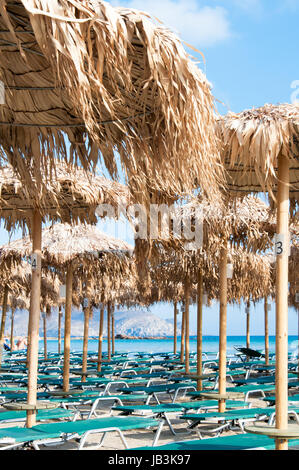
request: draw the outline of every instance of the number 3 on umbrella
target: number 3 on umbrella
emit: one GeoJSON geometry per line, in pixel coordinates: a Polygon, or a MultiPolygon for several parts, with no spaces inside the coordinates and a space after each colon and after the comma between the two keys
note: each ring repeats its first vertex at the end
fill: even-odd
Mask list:
{"type": "MultiPolygon", "coordinates": [[[[283,255],[287,247],[286,244],[286,239],[289,238],[284,236],[286,235],[282,234],[276,234],[275,237],[275,255],[278,256],[283,255]]],[[[289,256],[289,253],[288,254],[289,256]]]]}

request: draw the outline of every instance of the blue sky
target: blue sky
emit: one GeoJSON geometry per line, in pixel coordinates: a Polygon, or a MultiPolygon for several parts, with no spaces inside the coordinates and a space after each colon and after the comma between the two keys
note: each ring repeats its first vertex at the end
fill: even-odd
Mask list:
{"type": "MultiPolygon", "coordinates": [[[[157,17],[167,26],[179,34],[182,39],[201,51],[205,57],[205,64],[200,55],[189,49],[188,52],[200,62],[199,66],[204,70],[213,87],[213,93],[217,101],[217,107],[220,113],[224,114],[229,111],[239,112],[245,109],[271,103],[275,104],[299,100],[299,72],[298,49],[299,0],[127,0],[110,0],[112,6],[123,6],[145,11],[157,17]]],[[[242,334],[245,330],[245,306],[228,308],[228,334],[242,334]]],[[[205,309],[204,334],[218,334],[218,307],[216,303],[211,309],[205,309]]],[[[263,316],[263,304],[255,307],[252,312],[251,328],[253,334],[263,334],[264,329],[263,316]]],[[[119,225],[116,233],[113,225],[106,223],[102,228],[112,234],[132,242],[132,234],[125,224],[119,225]]],[[[172,307],[166,304],[153,306],[152,312],[167,318],[172,317],[172,307]]],[[[290,309],[289,316],[289,334],[297,334],[297,315],[290,309]]],[[[275,333],[274,305],[270,317],[270,334],[275,333]]],[[[6,243],[9,235],[0,227],[0,243],[6,243]]],[[[195,307],[191,308],[191,328],[195,329],[195,307]]],[[[11,239],[21,237],[20,232],[16,232],[11,239]]]]}
{"type": "MultiPolygon", "coordinates": [[[[297,59],[299,0],[155,0],[148,1],[140,0],[114,0],[109,3],[135,8],[149,12],[181,36],[183,40],[200,50],[205,56],[206,64],[201,65],[213,87],[214,97],[224,104],[218,104],[219,112],[224,113],[228,111],[240,112],[244,109],[269,103],[291,102],[291,94],[295,91],[290,85],[299,78],[299,68],[297,59]]],[[[189,49],[190,53],[202,62],[202,57],[189,49]]],[[[299,89],[298,83],[295,88],[299,89]]]]}
{"type": "MultiPolygon", "coordinates": [[[[222,115],[230,111],[237,112],[269,103],[273,104],[291,102],[299,98],[299,77],[298,44],[299,0],[127,0],[110,0],[111,5],[133,8],[147,12],[161,20],[166,26],[178,33],[181,39],[198,49],[204,54],[205,63],[200,55],[190,49],[186,50],[200,62],[199,66],[206,74],[213,87],[213,93],[216,100],[218,110],[222,115]]],[[[237,335],[245,332],[246,326],[245,305],[228,307],[228,333],[237,335]]],[[[204,309],[204,334],[218,334],[218,306],[215,302],[213,307],[204,309]]],[[[264,330],[263,304],[261,303],[252,308],[251,321],[251,334],[263,334],[264,330]]],[[[172,315],[172,308],[166,304],[160,304],[153,307],[151,311],[166,318],[172,315]]],[[[297,314],[290,308],[289,313],[289,334],[297,334],[298,328],[297,314]]],[[[275,308],[272,304],[272,312],[269,316],[270,335],[275,333],[275,308]]],[[[196,307],[191,307],[191,325],[195,329],[196,307]]]]}

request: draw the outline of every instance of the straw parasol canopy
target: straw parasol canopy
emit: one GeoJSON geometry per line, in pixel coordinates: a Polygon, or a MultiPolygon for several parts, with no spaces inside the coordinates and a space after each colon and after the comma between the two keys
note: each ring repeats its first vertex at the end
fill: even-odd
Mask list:
{"type": "MultiPolygon", "coordinates": [[[[104,234],[96,226],[81,224],[82,225],[56,224],[49,228],[44,229],[42,233],[41,260],[42,267],[45,271],[50,267],[59,272],[66,285],[65,336],[64,389],[69,390],[69,366],[71,309],[73,298],[72,294],[74,282],[77,276],[81,281],[76,284],[82,292],[82,299],[77,294],[77,302],[81,302],[83,297],[88,302],[84,307],[85,329],[84,340],[83,368],[86,369],[87,351],[88,323],[92,305],[92,288],[95,283],[102,283],[102,289],[98,287],[103,293],[111,287],[118,287],[113,285],[114,275],[116,279],[129,277],[132,271],[133,261],[132,255],[133,247],[127,243],[104,234]],[[108,286],[103,286],[103,278],[107,278],[108,286]],[[64,279],[63,274],[66,274],[64,279]]],[[[31,241],[29,236],[22,239],[12,242],[7,246],[2,247],[0,258],[3,263],[17,263],[31,255],[31,241]]]]}
{"type": "Polygon", "coordinates": [[[149,193],[157,199],[163,195],[173,198],[198,186],[209,195],[214,195],[217,190],[217,183],[223,179],[215,130],[214,105],[210,85],[196,64],[189,58],[177,36],[163,26],[157,24],[145,13],[123,8],[114,8],[107,3],[97,0],[72,1],[66,0],[0,0],[0,51],[1,57],[0,78],[5,88],[5,103],[0,109],[0,131],[1,155],[13,164],[30,190],[32,173],[36,176],[37,182],[41,184],[40,163],[53,162],[54,156],[74,162],[80,161],[85,170],[102,160],[112,177],[118,176],[116,151],[127,174],[136,199],[141,203],[148,198],[149,193]]]}
{"type": "MultiPolygon", "coordinates": [[[[79,270],[99,275],[100,268],[104,272],[117,274],[130,259],[133,251],[133,247],[124,241],[116,239],[103,233],[95,226],[87,224],[69,225],[71,224],[56,224],[42,230],[42,266],[47,270],[50,266],[56,268],[57,271],[64,271],[66,267],[70,262],[74,262],[79,270]]],[[[26,236],[1,247],[0,256],[0,261],[8,266],[12,264],[19,263],[22,259],[29,258],[32,250],[30,237],[26,236]]]]}
{"type": "MultiPolygon", "coordinates": [[[[204,291],[206,292],[208,304],[215,299],[219,299],[220,294],[219,289],[219,252],[216,256],[212,256],[206,253],[198,257],[189,252],[182,252],[170,253],[165,250],[163,256],[161,253],[161,262],[152,269],[151,273],[151,277],[153,285],[152,297],[152,301],[174,301],[179,302],[184,300],[184,292],[183,283],[188,278],[193,286],[197,284],[198,280],[198,270],[201,270],[203,274],[204,291]]],[[[228,303],[239,303],[245,301],[251,300],[255,302],[263,298],[272,294],[273,290],[271,257],[249,252],[242,247],[231,247],[229,251],[229,258],[233,266],[233,274],[228,286],[228,303]]],[[[196,302],[197,290],[193,288],[189,293],[193,303],[196,302]]]]}
{"type": "MultiPolygon", "coordinates": [[[[55,220],[71,221],[75,222],[79,220],[92,222],[96,221],[95,211],[99,204],[109,204],[113,207],[118,207],[119,199],[116,192],[112,190],[112,182],[105,185],[103,181],[97,183],[94,189],[89,175],[85,175],[84,188],[82,184],[76,185],[80,175],[75,170],[63,165],[63,175],[58,184],[51,186],[47,171],[49,169],[55,172],[50,162],[44,173],[44,184],[39,188],[38,178],[32,186],[33,197],[27,187],[17,198],[18,191],[14,188],[20,188],[20,183],[18,178],[11,180],[6,193],[7,200],[0,200],[1,207],[8,209],[6,215],[4,210],[1,217],[5,219],[6,228],[12,228],[17,225],[29,225],[31,238],[27,238],[29,249],[31,253],[32,268],[29,323],[28,332],[29,336],[28,357],[28,404],[33,408],[27,411],[27,426],[30,427],[35,424],[36,413],[35,408],[37,396],[38,340],[40,305],[41,276],[42,222],[46,215],[52,213],[55,220]],[[14,206],[9,206],[9,199],[19,202],[14,206]],[[66,181],[66,185],[61,184],[66,181]],[[82,198],[82,193],[86,194],[82,198]]],[[[69,322],[72,297],[71,290],[68,299],[68,320],[69,322]]],[[[70,265],[67,270],[71,285],[72,271],[73,267],[70,265]]],[[[6,310],[6,295],[3,301],[4,310],[6,310]]],[[[112,217],[118,217],[120,214],[113,212],[112,217]]],[[[8,254],[8,263],[10,257],[8,254]]]]}
{"type": "MultiPolygon", "coordinates": [[[[58,306],[60,301],[60,289],[61,283],[58,277],[52,273],[43,273],[41,280],[41,311],[45,311],[48,306],[58,306]]],[[[31,285],[31,272],[27,280],[25,288],[26,288],[25,292],[30,297],[31,285]]]]}
{"type": "Polygon", "coordinates": [[[29,298],[23,294],[24,295],[20,295],[16,296],[16,295],[11,293],[8,297],[8,306],[13,310],[28,310],[29,308],[29,298]]]}
{"type": "MultiPolygon", "coordinates": [[[[228,299],[228,303],[232,304],[251,301],[256,302],[273,294],[272,271],[271,257],[245,251],[243,248],[234,248],[230,254],[233,264],[233,273],[232,278],[228,284],[228,290],[227,295],[228,299]]],[[[207,292],[209,300],[215,299],[219,299],[220,294],[219,289],[219,282],[212,276],[204,276],[205,291],[207,292]]]]}
{"type": "Polygon", "coordinates": [[[274,197],[277,192],[277,180],[278,157],[280,153],[290,161],[290,199],[294,207],[299,195],[299,148],[298,144],[299,132],[299,106],[291,104],[272,105],[266,104],[265,106],[244,111],[238,114],[231,113],[219,118],[217,123],[218,133],[222,143],[222,158],[228,174],[227,183],[230,195],[237,195],[267,191],[274,197]]]}
{"type": "MultiPolygon", "coordinates": [[[[151,258],[153,270],[156,265],[162,266],[162,273],[157,281],[159,288],[163,283],[163,270],[168,269],[172,273],[166,278],[178,283],[182,282],[184,286],[185,307],[184,312],[185,318],[182,325],[186,324],[186,370],[189,369],[188,351],[189,345],[189,327],[188,323],[192,284],[197,284],[197,303],[198,325],[202,324],[202,311],[203,285],[205,277],[213,272],[213,285],[218,284],[217,293],[220,303],[220,324],[219,333],[221,369],[220,371],[221,387],[226,384],[226,364],[224,340],[226,336],[226,311],[228,299],[227,265],[234,262],[232,252],[228,251],[230,247],[236,248],[241,247],[248,252],[257,252],[272,247],[271,239],[275,230],[275,226],[272,215],[268,206],[255,197],[247,197],[239,200],[229,200],[227,206],[227,213],[222,205],[213,204],[199,199],[175,210],[173,227],[178,226],[178,220],[190,228],[199,231],[202,226],[202,243],[193,244],[184,237],[176,237],[177,229],[172,232],[170,240],[155,240],[151,249],[151,258]]],[[[198,375],[201,375],[201,353],[198,352],[198,375]]],[[[150,277],[145,277],[146,268],[144,268],[142,279],[147,281],[146,286],[150,284],[150,277]]],[[[201,346],[201,334],[198,329],[198,351],[201,346]]],[[[150,270],[150,263],[147,263],[147,274],[150,270]]],[[[180,359],[183,360],[182,350],[180,359]]],[[[219,407],[223,405],[220,401],[219,407]]],[[[224,411],[221,407],[220,411],[224,411]]]]}
{"type": "Polygon", "coordinates": [[[199,198],[184,206],[182,206],[180,210],[183,223],[191,218],[199,217],[203,230],[203,249],[210,252],[215,250],[216,245],[219,250],[228,239],[232,245],[237,246],[241,245],[249,251],[259,251],[264,250],[271,245],[271,239],[275,232],[275,223],[270,208],[262,200],[257,197],[251,196],[229,200],[226,205],[211,203],[206,199],[199,198]]]}
{"type": "MultiPolygon", "coordinates": [[[[17,226],[23,227],[30,222],[33,208],[38,207],[43,220],[48,216],[52,222],[60,221],[67,222],[74,221],[96,223],[96,210],[99,204],[109,204],[118,216],[119,207],[129,205],[130,197],[127,187],[119,183],[113,182],[105,178],[85,172],[81,169],[61,162],[56,162],[53,177],[41,191],[36,193],[34,200],[18,177],[11,165],[0,169],[0,216],[5,222],[5,228],[9,231],[17,226]]],[[[43,170],[42,177],[46,179],[46,172],[43,170]]],[[[32,181],[32,186],[35,187],[35,181],[32,181]]]]}
{"type": "MultiPolygon", "coordinates": [[[[275,430],[285,431],[283,440],[276,438],[276,450],[284,450],[288,449],[288,366],[288,346],[287,342],[288,332],[288,291],[289,211],[294,215],[298,209],[299,181],[298,135],[299,109],[298,105],[283,104],[278,106],[266,105],[261,108],[245,111],[239,114],[230,114],[218,120],[218,133],[222,141],[222,160],[228,173],[227,184],[232,195],[267,191],[275,203],[277,210],[277,225],[275,246],[277,258],[276,263],[276,380],[275,388],[277,398],[276,403],[276,419],[275,430]]],[[[254,433],[258,429],[251,429],[254,433]]]]}
{"type": "Polygon", "coordinates": [[[14,292],[16,294],[21,293],[25,289],[24,285],[28,277],[31,273],[30,267],[28,263],[21,261],[20,263],[12,266],[5,263],[0,263],[0,271],[2,279],[3,286],[7,286],[10,292],[14,292]]]}
{"type": "Polygon", "coordinates": [[[137,268],[143,285],[150,284],[149,277],[150,270],[156,265],[160,265],[168,256],[168,252],[172,253],[175,262],[175,257],[180,257],[182,269],[188,274],[187,264],[191,266],[190,276],[196,276],[197,269],[209,270],[209,264],[213,258],[218,259],[221,251],[229,242],[231,246],[237,247],[242,246],[248,251],[256,252],[265,250],[272,247],[272,239],[275,233],[275,221],[269,206],[255,196],[248,196],[241,199],[230,200],[226,208],[222,204],[212,203],[203,198],[195,199],[185,205],[176,207],[171,215],[172,222],[168,237],[164,237],[162,229],[157,239],[152,241],[150,249],[148,241],[140,240],[145,253],[149,253],[147,261],[140,251],[137,260],[137,268]],[[184,227],[190,224],[192,234],[196,230],[202,229],[202,247],[193,246],[191,241],[186,239],[184,227]],[[178,237],[175,227],[179,220],[181,231],[178,237]]]}
{"type": "Polygon", "coordinates": [[[289,305],[295,308],[296,311],[299,312],[299,280],[298,276],[299,256],[299,223],[297,223],[292,225],[290,232],[291,232],[291,246],[289,262],[289,280],[290,284],[289,295],[289,305]]]}
{"type": "MultiPolygon", "coordinates": [[[[106,304],[110,301],[115,305],[117,305],[129,308],[142,304],[141,295],[137,289],[136,271],[134,268],[134,259],[132,262],[128,262],[129,270],[124,266],[125,269],[118,272],[116,271],[114,275],[112,271],[104,273],[99,272],[97,277],[94,278],[94,282],[90,294],[90,298],[92,306],[97,307],[106,304]]],[[[80,287],[76,285],[77,297],[79,299],[79,304],[83,304],[84,294],[83,286],[79,275],[76,279],[80,287]]]]}

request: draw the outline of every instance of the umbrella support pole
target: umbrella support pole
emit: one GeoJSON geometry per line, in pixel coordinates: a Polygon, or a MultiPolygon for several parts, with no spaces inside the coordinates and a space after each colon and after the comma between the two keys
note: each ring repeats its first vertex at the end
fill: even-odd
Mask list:
{"type": "Polygon", "coordinates": [[[58,353],[60,356],[61,352],[61,326],[62,314],[62,310],[61,305],[59,305],[58,320],[58,353]]]}
{"type": "Polygon", "coordinates": [[[69,263],[67,267],[66,278],[66,290],[65,313],[64,341],[64,357],[63,380],[63,391],[68,392],[69,390],[70,361],[70,348],[71,326],[71,320],[72,298],[73,269],[72,263],[69,263]]]}
{"type": "Polygon", "coordinates": [[[265,297],[264,304],[264,309],[265,327],[265,363],[268,367],[269,363],[269,333],[268,314],[268,299],[269,298],[265,297]]]}
{"type": "Polygon", "coordinates": [[[5,285],[3,297],[2,310],[1,322],[0,333],[0,365],[2,364],[3,350],[4,341],[5,327],[7,313],[8,293],[8,285],[5,285]]]}
{"type": "MultiPolygon", "coordinates": [[[[198,273],[197,296],[197,375],[201,377],[203,372],[202,367],[202,334],[203,334],[202,330],[203,318],[202,319],[203,311],[203,277],[200,269],[198,273]]],[[[200,391],[202,390],[202,381],[201,379],[197,381],[197,390],[200,391]]]]}
{"type": "Polygon", "coordinates": [[[43,323],[44,339],[44,359],[47,360],[47,319],[46,314],[44,314],[43,319],[43,323]]]}
{"type": "Polygon", "coordinates": [[[15,351],[14,350],[14,320],[15,310],[13,307],[11,310],[11,329],[10,342],[11,352],[15,351]]]}
{"type": "MultiPolygon", "coordinates": [[[[42,236],[42,219],[40,213],[36,209],[33,213],[32,222],[32,278],[29,315],[29,331],[30,341],[28,347],[28,390],[27,403],[30,405],[36,406],[37,398],[37,386],[38,364],[39,331],[40,309],[41,277],[41,258],[42,236]]],[[[36,424],[36,409],[27,410],[26,426],[29,428],[36,424]]]]}
{"type": "MultiPolygon", "coordinates": [[[[86,294],[87,304],[84,308],[84,325],[83,346],[82,369],[83,373],[87,371],[88,348],[89,327],[89,323],[91,314],[91,280],[89,276],[86,281],[86,294]]],[[[86,382],[86,375],[82,375],[82,382],[86,382]]]]}
{"type": "Polygon", "coordinates": [[[98,364],[97,369],[99,373],[101,370],[102,351],[103,339],[104,318],[104,307],[102,304],[100,311],[99,333],[98,354],[98,364]]]}
{"type": "MultiPolygon", "coordinates": [[[[219,331],[219,395],[225,395],[226,391],[226,345],[227,323],[227,263],[228,253],[227,244],[226,241],[224,247],[221,248],[220,263],[220,308],[219,331]]],[[[220,412],[224,412],[226,407],[225,400],[219,399],[218,410],[220,412]]]]}
{"type": "Polygon", "coordinates": [[[180,357],[180,362],[183,363],[184,361],[185,340],[185,301],[183,304],[182,318],[181,329],[181,340],[180,357]]]}
{"type": "Polygon", "coordinates": [[[112,325],[112,356],[116,355],[115,354],[115,321],[114,312],[115,308],[113,305],[112,312],[112,319],[111,317],[112,325]]]}
{"type": "Polygon", "coordinates": [[[177,306],[177,302],[174,302],[174,354],[177,354],[177,313],[178,315],[177,306]]]}
{"type": "MultiPolygon", "coordinates": [[[[289,230],[289,159],[280,154],[278,158],[278,183],[277,206],[277,229],[276,252],[277,256],[276,263],[276,428],[280,430],[288,429],[288,270],[289,230]]],[[[285,439],[276,439],[276,450],[288,450],[288,441],[285,439]]]]}
{"type": "Polygon", "coordinates": [[[187,375],[190,371],[190,321],[189,315],[190,293],[190,282],[188,278],[185,283],[185,371],[187,375]]]}
{"type": "Polygon", "coordinates": [[[108,360],[110,363],[111,359],[111,303],[112,302],[108,301],[107,312],[107,334],[108,352],[108,360]]]}
{"type": "Polygon", "coordinates": [[[250,302],[247,303],[248,312],[246,314],[246,346],[249,350],[250,346],[250,315],[249,310],[250,306],[250,302]]]}

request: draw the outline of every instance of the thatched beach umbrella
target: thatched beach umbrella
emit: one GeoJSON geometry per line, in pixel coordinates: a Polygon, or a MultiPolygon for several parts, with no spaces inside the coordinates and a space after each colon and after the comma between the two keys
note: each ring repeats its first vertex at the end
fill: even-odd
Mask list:
{"type": "MultiPolygon", "coordinates": [[[[94,227],[82,228],[83,233],[74,234],[74,243],[78,245],[78,253],[80,253],[80,262],[81,266],[75,271],[79,279],[89,279],[88,285],[85,285],[85,289],[81,287],[81,294],[79,298],[81,305],[88,302],[90,310],[97,305],[107,305],[108,360],[111,360],[111,348],[114,342],[112,329],[113,317],[113,309],[115,303],[129,286],[132,288],[136,281],[135,263],[133,256],[133,246],[123,241],[104,234],[94,227]],[[93,267],[90,266],[90,248],[92,253],[99,262],[93,262],[93,267]],[[85,238],[86,242],[85,248],[81,243],[80,238],[85,238]]],[[[90,311],[85,309],[84,337],[83,346],[83,372],[87,369],[87,363],[88,327],[89,323],[88,318],[90,311]]],[[[101,358],[103,331],[101,328],[104,320],[100,317],[99,346],[98,350],[99,362],[101,358]]],[[[101,307],[101,315],[105,314],[101,307]]],[[[98,365],[100,371],[100,362],[98,365]]]]}
{"type": "MultiPolygon", "coordinates": [[[[197,308],[202,312],[204,291],[206,298],[206,303],[209,304],[214,300],[219,300],[220,296],[219,269],[219,263],[220,253],[213,255],[208,253],[195,253],[184,249],[173,251],[161,249],[161,254],[160,263],[155,265],[151,275],[154,285],[158,283],[161,294],[160,298],[163,298],[163,293],[170,285],[170,293],[173,291],[171,287],[174,284],[180,285],[180,282],[187,278],[191,284],[189,296],[191,303],[197,303],[197,308]],[[198,278],[202,276],[201,280],[198,278]]],[[[271,261],[269,257],[262,256],[253,252],[249,252],[241,246],[239,247],[231,247],[228,253],[228,257],[233,266],[233,274],[228,283],[227,290],[227,304],[240,304],[242,301],[247,302],[249,298],[253,302],[257,302],[271,291],[272,282],[271,271],[271,261]]],[[[202,376],[202,314],[197,317],[198,337],[198,342],[197,346],[198,358],[197,376],[202,376]]],[[[177,300],[185,299],[183,287],[177,300]]],[[[183,333],[185,333],[185,325],[183,321],[184,328],[183,333]]],[[[202,384],[199,379],[199,388],[202,384]]]]}
{"type": "Polygon", "coordinates": [[[7,310],[10,304],[12,293],[16,296],[23,295],[23,284],[30,269],[26,263],[23,263],[19,266],[15,267],[11,270],[4,266],[0,266],[0,268],[3,286],[1,290],[2,304],[2,308],[0,330],[0,364],[1,366],[3,349],[4,340],[5,326],[7,314],[7,310]]]}
{"type": "MultiPolygon", "coordinates": [[[[59,290],[61,283],[58,278],[54,273],[42,273],[41,282],[41,296],[40,309],[42,313],[41,315],[43,322],[44,344],[44,358],[47,359],[47,321],[51,316],[51,308],[58,305],[60,297],[59,294],[59,290]]],[[[28,277],[28,282],[26,288],[26,292],[28,296],[30,296],[31,286],[31,273],[28,277]]],[[[28,345],[30,342],[30,331],[28,331],[28,345]]]]}
{"type": "MultiPolygon", "coordinates": [[[[220,316],[219,337],[219,394],[223,396],[226,392],[226,338],[227,294],[228,288],[227,281],[228,249],[229,243],[235,246],[243,245],[247,250],[254,251],[263,250],[271,246],[270,238],[274,233],[274,228],[269,207],[256,197],[245,197],[245,198],[228,201],[226,206],[216,203],[212,204],[203,199],[195,200],[190,203],[175,210],[174,217],[179,217],[183,224],[193,219],[194,226],[198,231],[201,224],[202,230],[202,247],[193,249],[192,245],[186,249],[186,240],[184,236],[176,240],[174,231],[170,240],[161,240],[162,245],[176,251],[176,257],[180,251],[184,270],[198,285],[198,375],[201,375],[202,350],[201,346],[202,316],[202,277],[200,272],[203,265],[207,264],[202,274],[210,269],[213,257],[215,259],[220,272],[219,281],[220,316]],[[196,262],[192,261],[195,257],[196,262]],[[186,253],[190,250],[189,255],[186,253]]],[[[154,263],[155,255],[159,261],[161,254],[159,249],[155,250],[154,245],[151,255],[154,263]]],[[[219,400],[219,411],[225,411],[225,400],[219,400]]],[[[188,332],[187,330],[186,343],[188,348],[188,332]]],[[[186,359],[188,370],[188,357],[186,359]]]]}
{"type": "Polygon", "coordinates": [[[277,256],[276,269],[277,273],[276,278],[276,422],[275,429],[272,433],[273,438],[276,434],[276,449],[281,450],[288,448],[288,442],[286,438],[288,426],[288,385],[287,381],[288,367],[288,336],[287,332],[288,304],[288,250],[289,212],[289,200],[292,211],[298,207],[299,185],[299,159],[298,155],[299,119],[299,105],[284,104],[279,106],[265,105],[264,107],[245,111],[239,114],[230,113],[218,121],[219,135],[222,141],[222,156],[228,175],[227,183],[230,193],[238,195],[263,191],[267,191],[277,205],[277,219],[276,252],[277,256]],[[279,440],[279,434],[283,434],[283,438],[279,440]]]}
{"type": "MultiPolygon", "coordinates": [[[[258,251],[270,246],[269,231],[272,235],[274,231],[273,226],[270,222],[270,215],[269,210],[265,204],[257,198],[248,197],[241,200],[228,201],[224,207],[210,204],[205,202],[200,204],[203,215],[203,220],[204,240],[209,240],[209,251],[212,249],[211,244],[211,235],[219,237],[218,243],[215,245],[220,248],[219,255],[219,285],[220,289],[219,296],[220,304],[219,327],[219,395],[225,395],[226,391],[226,338],[227,322],[228,280],[227,270],[229,262],[228,255],[228,244],[230,243],[236,246],[243,245],[247,250],[258,251]]],[[[199,296],[198,309],[198,340],[201,344],[202,305],[200,303],[202,299],[201,290],[202,277],[199,275],[198,282],[199,296]]],[[[198,349],[199,354],[198,359],[198,372],[201,376],[201,348],[199,344],[198,349]]],[[[219,412],[225,411],[225,400],[219,400],[219,412]]],[[[190,206],[190,210],[194,209],[193,202],[190,206]]]]}
{"type": "MultiPolygon", "coordinates": [[[[53,273],[43,273],[41,280],[41,296],[40,309],[42,314],[44,333],[44,343],[45,359],[47,355],[46,323],[51,314],[51,306],[59,304],[59,292],[60,282],[57,276],[53,273]]],[[[19,289],[21,289],[25,298],[30,299],[32,280],[32,271],[29,263],[22,262],[12,269],[12,274],[11,281],[18,282],[19,289]]],[[[30,332],[28,327],[28,345],[30,344],[30,332]]],[[[11,246],[7,245],[5,249],[9,250],[11,246]]],[[[19,298],[18,303],[20,303],[21,298],[19,298]]],[[[27,353],[29,349],[27,345],[27,353]]],[[[29,356],[28,361],[29,363],[29,356]]]]}
{"type": "Polygon", "coordinates": [[[1,155],[12,163],[27,184],[28,191],[35,197],[35,189],[30,178],[35,175],[39,189],[43,182],[40,176],[40,163],[52,162],[55,155],[68,161],[79,162],[86,168],[102,160],[113,177],[117,176],[117,152],[125,169],[137,202],[150,201],[150,194],[163,195],[173,198],[192,189],[198,183],[207,194],[212,195],[217,191],[217,183],[222,176],[215,130],[214,105],[209,83],[195,63],[190,59],[176,35],[161,25],[156,25],[147,14],[123,8],[114,8],[107,3],[96,0],[77,2],[70,0],[0,0],[0,52],[1,56],[0,79],[5,85],[5,103],[1,108],[0,133],[1,155]]]}
{"type": "Polygon", "coordinates": [[[174,335],[173,351],[175,355],[177,352],[177,342],[178,320],[178,316],[180,312],[179,304],[184,300],[184,290],[182,282],[176,282],[160,273],[155,265],[151,270],[151,289],[149,294],[139,291],[137,302],[140,305],[147,306],[147,307],[156,303],[165,302],[173,304],[174,335]]]}
{"type": "Polygon", "coordinates": [[[299,222],[296,220],[294,224],[291,227],[291,245],[289,263],[289,279],[290,283],[289,296],[289,306],[294,308],[298,315],[298,349],[297,347],[298,364],[299,366],[299,281],[298,277],[299,255],[299,222]]]}
{"type": "MultiPolygon", "coordinates": [[[[4,219],[6,228],[10,231],[13,227],[28,224],[32,240],[27,239],[29,249],[32,254],[32,281],[30,311],[29,319],[30,341],[28,351],[30,365],[28,375],[28,403],[33,409],[27,412],[27,426],[31,427],[35,422],[35,411],[37,383],[37,372],[38,338],[40,307],[41,259],[41,250],[42,242],[41,238],[42,222],[49,215],[53,220],[91,222],[97,222],[95,212],[98,205],[106,203],[118,208],[125,195],[125,204],[127,200],[127,194],[122,185],[114,184],[106,179],[97,177],[60,163],[55,170],[56,180],[53,178],[38,194],[39,203],[36,198],[31,198],[26,188],[22,185],[10,166],[0,170],[1,191],[0,196],[0,217],[4,219]],[[120,190],[120,198],[117,191],[120,190]]],[[[11,258],[9,250],[7,258],[3,253],[2,261],[6,260],[9,266],[11,258]]],[[[46,179],[46,172],[43,173],[46,179]]]]}
{"type": "Polygon", "coordinates": [[[111,351],[114,355],[115,347],[114,310],[116,303],[119,307],[124,306],[130,308],[134,306],[143,304],[141,297],[137,289],[137,276],[133,257],[130,261],[130,269],[125,269],[125,272],[117,271],[101,275],[99,280],[95,282],[91,294],[91,302],[93,307],[100,309],[99,333],[98,338],[98,359],[97,370],[101,371],[103,338],[104,320],[104,316],[105,306],[107,306],[107,333],[112,343],[112,348],[110,348],[110,343],[108,340],[108,359],[111,359],[111,351]],[[112,304],[112,323],[108,318],[109,304],[112,304]],[[112,327],[112,331],[110,330],[110,326],[112,327]]]}
{"type": "Polygon", "coordinates": [[[10,306],[11,310],[11,316],[10,337],[10,343],[11,351],[14,351],[14,321],[15,311],[18,310],[29,310],[29,298],[24,295],[25,294],[20,295],[20,294],[17,296],[13,294],[10,294],[8,300],[8,305],[10,306]]]}
{"type": "MultiPolygon", "coordinates": [[[[78,298],[78,302],[83,304],[85,320],[83,358],[82,372],[86,372],[87,358],[87,344],[90,309],[92,305],[92,285],[101,283],[103,277],[111,281],[113,275],[120,282],[121,277],[129,276],[132,268],[131,255],[134,248],[125,242],[106,235],[95,226],[82,224],[73,225],[67,224],[56,224],[51,227],[43,230],[42,253],[42,264],[46,269],[50,266],[60,273],[66,273],[66,300],[64,343],[64,390],[69,391],[69,371],[71,312],[73,283],[73,276],[77,275],[81,282],[79,287],[82,291],[82,296],[78,298]]],[[[11,242],[9,246],[9,255],[15,262],[30,255],[31,243],[29,236],[18,241],[11,242]]],[[[2,250],[3,261],[8,254],[4,246],[2,250]]]]}

